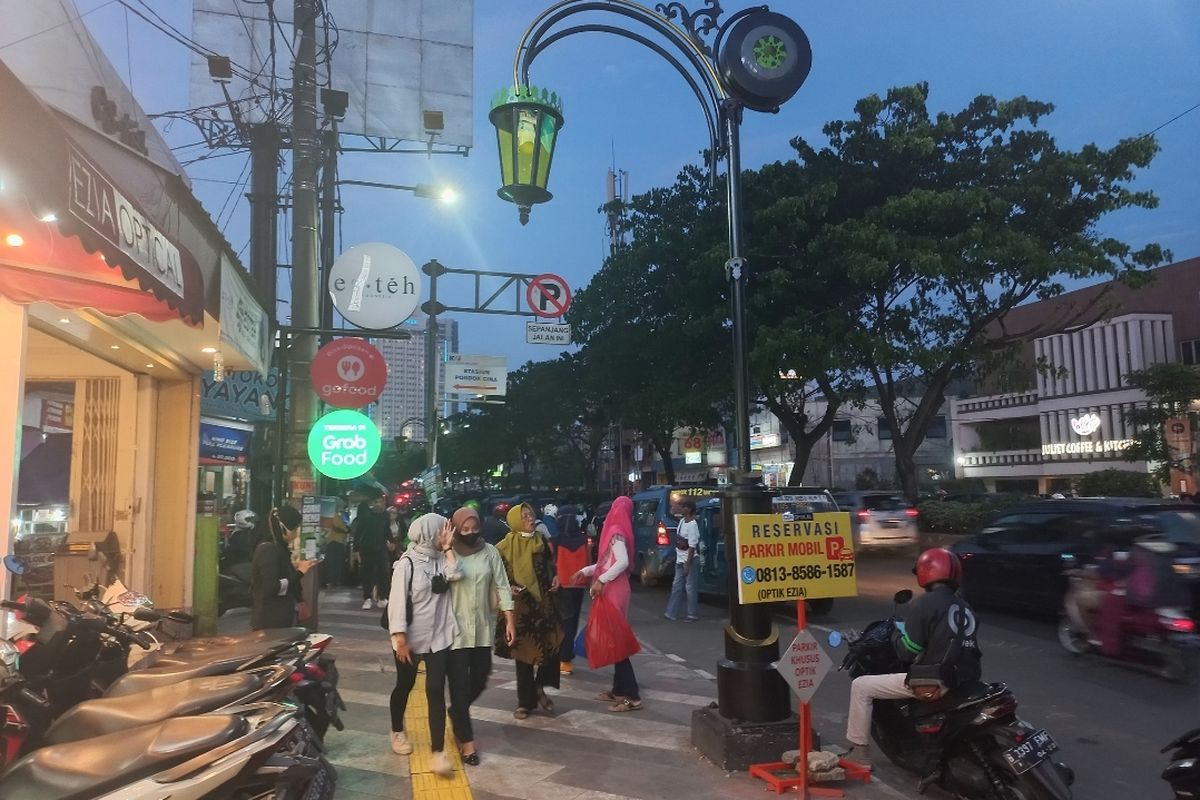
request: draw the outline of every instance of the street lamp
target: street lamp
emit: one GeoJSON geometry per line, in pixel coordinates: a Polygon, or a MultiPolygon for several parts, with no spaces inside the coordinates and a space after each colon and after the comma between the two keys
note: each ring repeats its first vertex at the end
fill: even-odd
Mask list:
{"type": "MultiPolygon", "coordinates": [[[[797,92],[810,72],[812,55],[808,37],[796,22],[763,6],[740,10],[721,23],[723,11],[718,0],[704,0],[704,7],[693,12],[677,1],[657,3],[654,10],[630,0],[560,0],[535,17],[520,41],[514,59],[512,85],[494,96],[490,118],[496,128],[502,179],[501,198],[517,204],[522,224],[527,222],[532,205],[552,199],[547,187],[558,131],[563,123],[560,97],[531,85],[529,74],[534,59],[549,46],[576,33],[607,33],[635,41],[662,56],[682,76],[701,105],[709,135],[712,172],[718,160],[725,160],[729,250],[726,272],[730,287],[734,358],[735,421],[738,443],[738,478],[727,490],[722,506],[726,553],[736,552],[733,523],[736,514],[771,513],[770,499],[751,471],[749,444],[749,398],[748,345],[745,307],[748,272],[743,237],[740,148],[740,126],[744,109],[774,113],[797,92]],[[638,30],[590,21],[563,28],[559,24],[581,13],[616,15],[638,24],[638,30]]],[[[726,764],[739,759],[729,756],[731,739],[784,742],[789,729],[781,727],[790,714],[790,692],[773,665],[779,658],[778,632],[764,607],[738,604],[734,570],[729,569],[730,625],[725,630],[725,659],[718,664],[719,721],[702,709],[693,719],[693,737],[709,757],[726,764]],[[737,729],[737,720],[756,724],[775,723],[772,731],[737,729]]]]}
{"type": "Polygon", "coordinates": [[[435,199],[447,205],[457,202],[459,196],[456,190],[451,186],[427,184],[405,185],[366,181],[345,179],[336,181],[338,186],[349,185],[412,192],[415,196],[427,199],[435,199]]]}

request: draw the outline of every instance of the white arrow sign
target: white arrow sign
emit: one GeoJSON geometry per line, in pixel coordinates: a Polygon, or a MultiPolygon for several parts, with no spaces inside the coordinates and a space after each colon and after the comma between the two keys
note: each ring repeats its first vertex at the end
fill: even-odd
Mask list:
{"type": "Polygon", "coordinates": [[[456,354],[451,354],[444,365],[443,382],[443,392],[450,394],[468,394],[503,397],[506,393],[507,373],[505,357],[456,354]]]}
{"type": "Polygon", "coordinates": [[[833,662],[808,631],[800,631],[775,667],[801,702],[809,702],[830,670],[833,662]]]}

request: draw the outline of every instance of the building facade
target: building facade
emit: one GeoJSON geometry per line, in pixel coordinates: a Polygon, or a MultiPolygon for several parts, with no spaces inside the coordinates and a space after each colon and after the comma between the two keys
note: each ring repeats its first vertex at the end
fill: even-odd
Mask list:
{"type": "MultiPolygon", "coordinates": [[[[389,370],[387,384],[373,411],[374,420],[386,442],[400,435],[414,442],[428,442],[425,422],[426,347],[427,316],[419,311],[403,323],[402,328],[413,335],[407,340],[387,339],[372,341],[383,355],[389,370]]],[[[438,321],[438,337],[437,348],[439,364],[444,363],[450,355],[459,353],[458,321],[443,318],[438,321]]],[[[447,402],[441,383],[441,368],[435,371],[439,383],[437,396],[441,399],[440,418],[453,413],[457,404],[447,402]]]]}

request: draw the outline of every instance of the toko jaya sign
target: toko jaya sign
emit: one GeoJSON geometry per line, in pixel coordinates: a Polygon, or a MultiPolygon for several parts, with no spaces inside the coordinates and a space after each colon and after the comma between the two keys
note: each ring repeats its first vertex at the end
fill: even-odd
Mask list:
{"type": "Polygon", "coordinates": [[[368,472],[375,464],[380,456],[381,444],[379,432],[371,419],[358,411],[343,409],[326,414],[315,423],[308,436],[308,452],[310,460],[317,471],[330,478],[341,480],[356,478],[368,472]]]}

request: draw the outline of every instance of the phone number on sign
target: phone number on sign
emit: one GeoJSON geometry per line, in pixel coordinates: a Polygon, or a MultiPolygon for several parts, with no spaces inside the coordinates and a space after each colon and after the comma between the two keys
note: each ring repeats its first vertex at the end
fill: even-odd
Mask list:
{"type": "MultiPolygon", "coordinates": [[[[823,578],[847,578],[853,576],[855,564],[851,563],[822,566],[814,564],[803,565],[764,567],[756,568],[753,573],[753,582],[766,582],[809,580],[817,580],[823,578]]],[[[743,579],[748,576],[743,575],[743,579]]]]}

